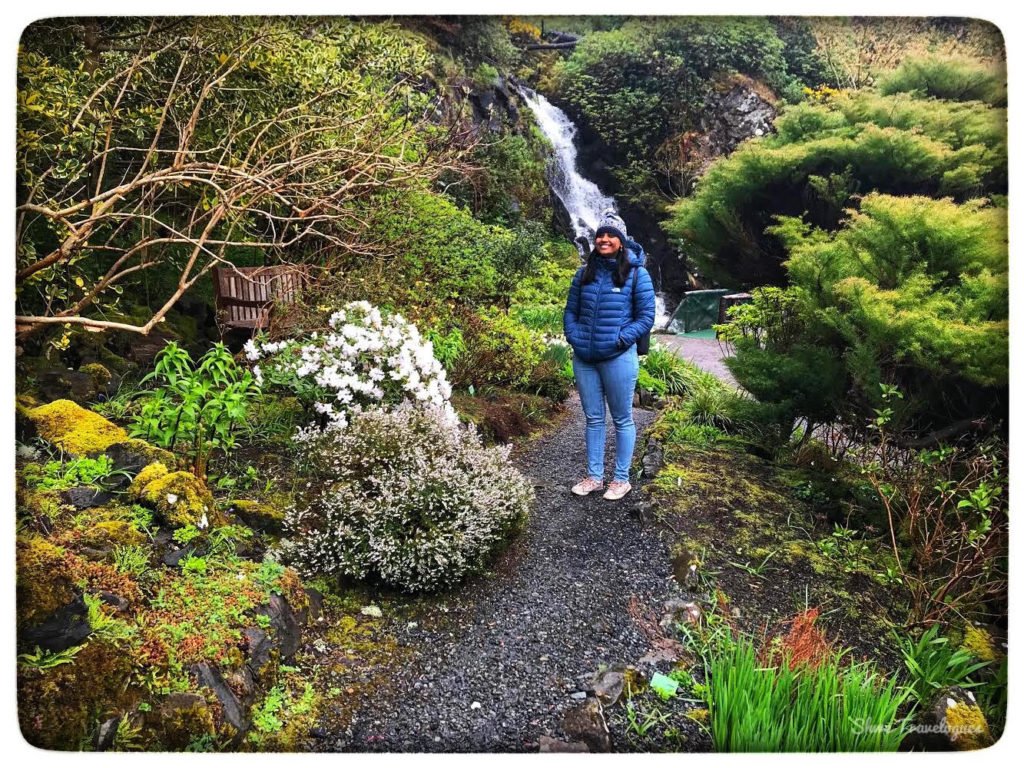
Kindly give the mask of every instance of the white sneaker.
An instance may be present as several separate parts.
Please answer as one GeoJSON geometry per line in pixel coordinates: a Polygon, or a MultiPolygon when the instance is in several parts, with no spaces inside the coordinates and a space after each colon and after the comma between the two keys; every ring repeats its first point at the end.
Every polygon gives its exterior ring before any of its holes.
{"type": "Polygon", "coordinates": [[[587,477],[572,487],[572,493],[576,495],[584,496],[594,491],[600,490],[604,488],[603,480],[598,480],[591,477],[587,477]]]}
{"type": "Polygon", "coordinates": [[[617,500],[622,498],[631,491],[631,486],[628,482],[612,481],[609,485],[607,490],[603,496],[604,499],[613,500],[617,500]]]}

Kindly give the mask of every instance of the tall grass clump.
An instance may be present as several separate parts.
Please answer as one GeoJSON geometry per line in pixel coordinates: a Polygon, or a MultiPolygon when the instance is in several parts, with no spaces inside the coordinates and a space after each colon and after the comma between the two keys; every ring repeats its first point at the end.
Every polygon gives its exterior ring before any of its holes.
{"type": "Polygon", "coordinates": [[[897,720],[898,710],[910,694],[907,690],[898,690],[895,679],[885,681],[870,663],[857,663],[844,667],[840,665],[840,656],[833,656],[816,667],[801,664],[793,668],[785,661],[776,665],[761,666],[754,645],[749,639],[741,638],[711,658],[709,704],[712,737],[717,752],[837,752],[896,751],[910,728],[906,720],[897,720]]]}

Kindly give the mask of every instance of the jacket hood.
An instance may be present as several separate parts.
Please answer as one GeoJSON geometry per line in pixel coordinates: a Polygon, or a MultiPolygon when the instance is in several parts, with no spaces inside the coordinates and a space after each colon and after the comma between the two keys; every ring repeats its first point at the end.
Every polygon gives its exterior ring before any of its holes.
{"type": "Polygon", "coordinates": [[[624,244],[632,266],[636,267],[645,266],[646,255],[641,245],[635,241],[628,239],[624,244]]]}

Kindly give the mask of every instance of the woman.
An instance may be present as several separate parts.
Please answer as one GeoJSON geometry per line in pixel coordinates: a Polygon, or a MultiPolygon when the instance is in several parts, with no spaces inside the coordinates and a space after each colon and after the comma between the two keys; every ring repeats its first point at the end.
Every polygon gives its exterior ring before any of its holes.
{"type": "Polygon", "coordinates": [[[625,222],[610,209],[603,214],[595,234],[595,245],[585,265],[578,270],[572,281],[563,317],[564,333],[573,350],[573,368],[586,421],[587,476],[571,489],[574,494],[585,495],[604,487],[605,402],[611,412],[616,432],[616,458],[614,475],[604,495],[605,499],[619,500],[630,491],[629,472],[636,436],[632,413],[633,395],[639,369],[636,340],[654,327],[655,295],[650,275],[643,265],[645,258],[642,247],[627,239],[625,222]]]}

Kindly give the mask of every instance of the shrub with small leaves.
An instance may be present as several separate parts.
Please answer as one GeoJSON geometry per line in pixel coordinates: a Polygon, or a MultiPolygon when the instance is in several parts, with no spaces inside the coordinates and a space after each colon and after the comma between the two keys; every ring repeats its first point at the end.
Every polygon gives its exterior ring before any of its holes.
{"type": "Polygon", "coordinates": [[[509,447],[484,448],[474,428],[453,426],[440,409],[404,407],[389,411],[371,411],[355,414],[348,428],[324,434],[305,445],[308,459],[323,482],[312,482],[313,492],[289,511],[285,521],[290,538],[282,546],[282,555],[308,574],[336,574],[362,579],[377,579],[405,591],[428,591],[444,588],[481,569],[489,555],[525,520],[533,495],[531,484],[508,463],[509,447]]]}

